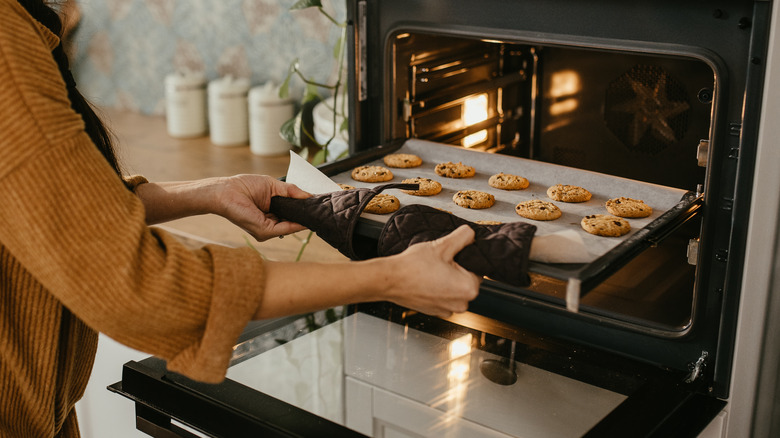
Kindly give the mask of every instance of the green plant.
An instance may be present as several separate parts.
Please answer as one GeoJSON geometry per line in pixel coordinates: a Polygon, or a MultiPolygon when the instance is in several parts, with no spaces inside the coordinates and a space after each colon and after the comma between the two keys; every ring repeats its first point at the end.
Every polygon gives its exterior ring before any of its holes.
{"type": "Polygon", "coordinates": [[[327,160],[327,149],[338,133],[346,131],[348,127],[348,121],[346,107],[346,90],[344,86],[346,47],[346,22],[339,21],[330,14],[324,10],[321,0],[298,0],[290,9],[291,11],[315,8],[331,22],[340,29],[340,36],[334,46],[333,55],[337,71],[335,82],[331,84],[318,82],[313,80],[301,71],[298,59],[294,60],[289,67],[287,75],[280,88],[279,93],[280,97],[285,98],[289,97],[290,80],[295,76],[305,83],[305,90],[298,113],[281,127],[280,132],[283,138],[301,150],[299,154],[315,165],[322,164],[327,160]],[[302,123],[304,110],[307,103],[323,99],[322,91],[329,92],[333,98],[332,115],[333,130],[331,136],[324,143],[320,143],[309,129],[302,123]],[[300,135],[302,135],[318,149],[312,156],[300,135]],[[343,117],[343,123],[338,122],[343,117]]]}

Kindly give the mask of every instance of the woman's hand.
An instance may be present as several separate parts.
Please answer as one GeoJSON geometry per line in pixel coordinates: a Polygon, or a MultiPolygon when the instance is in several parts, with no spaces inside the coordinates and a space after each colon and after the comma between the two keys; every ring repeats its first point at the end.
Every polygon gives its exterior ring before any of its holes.
{"type": "Polygon", "coordinates": [[[312,196],[292,184],[283,182],[269,176],[244,174],[220,179],[220,183],[215,193],[218,209],[217,213],[248,232],[258,241],[264,241],[270,238],[298,232],[306,228],[298,224],[287,221],[281,221],[268,212],[272,196],[281,196],[302,199],[312,196]]]}
{"type": "Polygon", "coordinates": [[[481,278],[460,266],[454,260],[455,254],[474,241],[474,232],[470,227],[463,225],[448,235],[434,241],[420,243],[413,245],[400,254],[387,258],[397,266],[389,272],[388,284],[394,285],[387,292],[391,295],[386,299],[395,303],[433,316],[444,317],[467,311],[469,302],[477,297],[481,278]]]}

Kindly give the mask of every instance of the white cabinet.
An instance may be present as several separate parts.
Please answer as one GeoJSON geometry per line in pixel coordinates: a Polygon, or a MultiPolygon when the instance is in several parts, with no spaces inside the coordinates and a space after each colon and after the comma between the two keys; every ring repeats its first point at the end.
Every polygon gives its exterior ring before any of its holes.
{"type": "Polygon", "coordinates": [[[99,339],[97,355],[91,376],[83,398],[76,405],[76,409],[82,438],[148,438],[148,435],[136,430],[135,423],[134,405],[132,401],[106,390],[108,386],[120,381],[123,363],[133,360],[141,360],[149,355],[122,345],[102,334],[99,339]]]}

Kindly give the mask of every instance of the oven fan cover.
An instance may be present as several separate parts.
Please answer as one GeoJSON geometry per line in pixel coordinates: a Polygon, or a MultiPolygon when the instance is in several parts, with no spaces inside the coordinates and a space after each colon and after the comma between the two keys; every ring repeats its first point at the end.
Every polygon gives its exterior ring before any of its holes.
{"type": "Polygon", "coordinates": [[[683,138],[688,129],[688,120],[691,106],[684,86],[661,67],[640,64],[633,67],[608,85],[605,100],[605,123],[612,133],[630,150],[650,155],[655,155],[683,138]]]}

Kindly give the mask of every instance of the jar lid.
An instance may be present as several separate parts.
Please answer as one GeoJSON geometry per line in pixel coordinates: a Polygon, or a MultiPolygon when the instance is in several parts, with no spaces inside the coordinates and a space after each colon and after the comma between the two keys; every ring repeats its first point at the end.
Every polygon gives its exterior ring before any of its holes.
{"type": "Polygon", "coordinates": [[[279,95],[279,87],[271,80],[260,86],[253,87],[249,92],[249,98],[251,103],[265,105],[277,105],[291,103],[295,100],[291,98],[281,98],[279,95]]]}
{"type": "Polygon", "coordinates": [[[210,81],[208,86],[209,92],[239,94],[247,93],[250,87],[250,81],[245,78],[235,78],[231,75],[226,75],[224,77],[210,81]]]}

